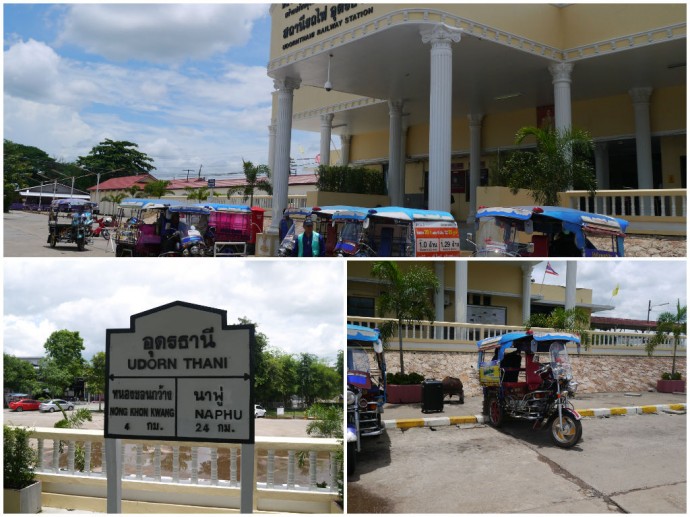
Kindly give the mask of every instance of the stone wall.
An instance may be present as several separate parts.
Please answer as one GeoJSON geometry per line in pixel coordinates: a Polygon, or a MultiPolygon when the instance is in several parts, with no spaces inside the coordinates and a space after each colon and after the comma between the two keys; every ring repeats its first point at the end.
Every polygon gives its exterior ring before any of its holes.
{"type": "MultiPolygon", "coordinates": [[[[571,354],[570,357],[573,368],[574,379],[579,383],[578,391],[582,393],[641,391],[647,391],[656,387],[656,382],[663,372],[670,372],[672,359],[664,357],[588,356],[571,354]]],[[[404,352],[405,373],[417,372],[428,378],[441,379],[446,376],[453,376],[461,379],[467,397],[481,394],[476,368],[477,354],[464,353],[416,352],[404,352]]],[[[400,372],[398,351],[390,351],[386,354],[387,372],[400,372]]],[[[686,379],[686,361],[684,357],[676,357],[676,369],[686,379]]]]}

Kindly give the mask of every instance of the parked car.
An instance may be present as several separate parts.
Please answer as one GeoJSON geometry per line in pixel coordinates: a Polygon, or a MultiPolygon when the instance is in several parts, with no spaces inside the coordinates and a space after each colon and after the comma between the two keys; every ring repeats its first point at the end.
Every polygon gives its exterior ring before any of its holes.
{"type": "Polygon", "coordinates": [[[256,404],[254,406],[255,418],[265,417],[266,411],[267,410],[260,405],[256,404]]]}
{"type": "Polygon", "coordinates": [[[60,399],[53,399],[46,402],[40,404],[38,409],[42,412],[53,412],[62,408],[70,411],[74,409],[74,403],[70,402],[60,399]]]}
{"type": "Polygon", "coordinates": [[[24,411],[39,410],[40,403],[38,400],[28,399],[20,399],[22,400],[14,401],[9,403],[9,408],[13,411],[21,412],[24,411]]]}

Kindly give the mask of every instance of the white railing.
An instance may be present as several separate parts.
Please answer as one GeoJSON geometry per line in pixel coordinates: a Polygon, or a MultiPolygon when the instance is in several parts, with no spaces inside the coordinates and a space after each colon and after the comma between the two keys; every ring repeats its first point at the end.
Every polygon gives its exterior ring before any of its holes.
{"type": "MultiPolygon", "coordinates": [[[[416,325],[402,325],[403,346],[405,350],[449,351],[472,352],[476,351],[476,342],[482,339],[525,329],[521,326],[494,325],[484,324],[471,324],[452,322],[422,322],[416,325]]],[[[592,354],[646,355],[645,344],[656,334],[650,333],[593,330],[589,332],[591,345],[586,353],[592,354]]],[[[372,327],[380,327],[385,322],[390,320],[382,318],[371,318],[347,316],[348,323],[372,327]]],[[[672,354],[674,337],[670,334],[655,350],[654,355],[665,356],[672,354]]],[[[682,335],[676,353],[682,356],[686,356],[687,337],[682,335]]],[[[399,334],[396,327],[393,336],[389,341],[389,346],[397,347],[399,334]]],[[[534,329],[538,330],[553,330],[551,329],[534,329]]]]}
{"type": "Polygon", "coordinates": [[[627,233],[651,233],[656,231],[674,235],[685,235],[686,231],[687,205],[687,189],[664,189],[630,190],[607,190],[597,191],[595,198],[590,198],[588,191],[569,191],[562,194],[564,206],[601,214],[623,218],[631,222],[627,233]]]}
{"type": "MultiPolygon", "coordinates": [[[[151,503],[161,503],[223,508],[236,501],[239,508],[241,445],[193,442],[175,442],[136,440],[122,440],[123,488],[128,489],[124,482],[135,482],[126,498],[151,503]]],[[[342,458],[337,456],[343,444],[336,439],[316,438],[287,438],[257,437],[255,445],[255,473],[254,488],[256,509],[273,511],[288,508],[292,511],[328,513],[338,498],[338,477],[342,470],[342,458]]],[[[43,491],[50,491],[72,496],[105,496],[106,466],[103,430],[36,428],[31,430],[32,443],[38,454],[36,473],[45,481],[43,491]]]]}

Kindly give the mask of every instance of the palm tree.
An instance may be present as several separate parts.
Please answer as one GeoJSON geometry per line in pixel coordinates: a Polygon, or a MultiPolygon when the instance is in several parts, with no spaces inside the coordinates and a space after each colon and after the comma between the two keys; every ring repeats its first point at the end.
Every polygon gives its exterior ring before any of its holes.
{"type": "Polygon", "coordinates": [[[170,181],[164,180],[158,180],[146,184],[144,188],[144,192],[152,197],[161,198],[165,195],[170,191],[168,188],[170,184],[170,181]]]}
{"type": "Polygon", "coordinates": [[[208,187],[202,187],[198,188],[190,187],[185,187],[185,191],[187,192],[187,199],[191,200],[206,201],[210,195],[210,191],[208,187]]]}
{"type": "Polygon", "coordinates": [[[127,193],[132,197],[140,197],[142,196],[144,191],[138,186],[134,185],[124,190],[127,193]]]}
{"type": "MultiPolygon", "coordinates": [[[[581,343],[587,351],[590,346],[590,317],[589,313],[580,307],[575,307],[567,310],[562,307],[558,307],[548,314],[532,314],[529,319],[524,325],[528,329],[533,327],[559,330],[579,335],[581,343]]],[[[578,354],[580,349],[578,345],[578,354]]]]}
{"type": "Polygon", "coordinates": [[[674,342],[672,368],[671,375],[675,375],[676,355],[677,347],[680,342],[680,335],[686,334],[687,318],[687,305],[682,307],[678,299],[676,313],[670,312],[665,312],[660,314],[657,320],[656,330],[657,334],[646,343],[646,351],[650,357],[657,346],[665,341],[669,333],[673,335],[673,344],[674,342]]]}
{"type": "MultiPolygon", "coordinates": [[[[429,290],[436,291],[439,286],[439,281],[433,271],[423,266],[413,266],[406,272],[402,272],[396,262],[374,262],[371,272],[371,276],[378,279],[382,287],[382,292],[377,300],[379,316],[392,314],[396,320],[399,342],[400,373],[404,375],[404,364],[402,346],[403,334],[402,329],[403,323],[414,324],[424,321],[429,321],[433,322],[435,317],[434,308],[429,296],[429,290]]],[[[381,328],[383,334],[390,335],[392,328],[381,328]]]]}
{"type": "Polygon", "coordinates": [[[263,191],[272,196],[272,186],[270,182],[270,168],[266,165],[255,165],[250,161],[243,161],[243,171],[247,184],[229,188],[226,194],[228,198],[237,193],[242,193],[245,202],[250,197],[250,206],[253,206],[253,199],[255,189],[263,191]]]}
{"type": "Polygon", "coordinates": [[[528,189],[537,204],[551,206],[559,206],[559,193],[573,188],[588,190],[593,197],[596,192],[596,178],[591,158],[593,154],[594,144],[589,134],[585,130],[573,129],[561,130],[551,127],[539,128],[530,126],[519,129],[516,135],[516,144],[521,144],[527,137],[534,137],[536,141],[536,151],[514,151],[500,170],[500,175],[514,195],[520,189],[528,189]]]}

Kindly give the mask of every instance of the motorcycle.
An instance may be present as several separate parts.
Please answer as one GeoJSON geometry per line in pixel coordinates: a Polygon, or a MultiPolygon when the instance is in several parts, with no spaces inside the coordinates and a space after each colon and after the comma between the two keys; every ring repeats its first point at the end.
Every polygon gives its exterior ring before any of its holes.
{"type": "Polygon", "coordinates": [[[555,445],[562,448],[571,448],[579,442],[582,436],[581,417],[568,399],[576,394],[577,384],[574,380],[566,346],[569,342],[578,346],[580,340],[577,336],[565,333],[540,333],[526,331],[510,333],[482,340],[477,343],[479,352],[478,363],[479,380],[484,394],[483,413],[488,416],[489,425],[496,428],[502,427],[508,418],[534,421],[534,429],[547,429],[555,445]],[[549,352],[549,363],[540,364],[537,353],[549,352]],[[490,353],[494,353],[491,359],[487,360],[490,353]]]}
{"type": "Polygon", "coordinates": [[[110,232],[107,228],[113,225],[111,217],[102,217],[100,218],[96,218],[95,222],[98,226],[94,229],[92,231],[93,236],[96,237],[102,236],[107,241],[110,237],[110,232]]]}

